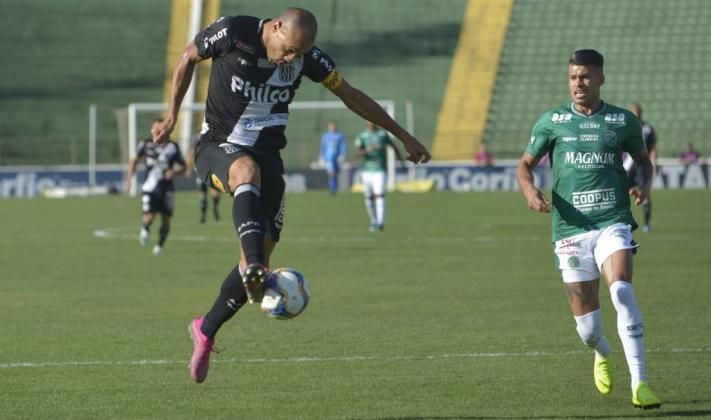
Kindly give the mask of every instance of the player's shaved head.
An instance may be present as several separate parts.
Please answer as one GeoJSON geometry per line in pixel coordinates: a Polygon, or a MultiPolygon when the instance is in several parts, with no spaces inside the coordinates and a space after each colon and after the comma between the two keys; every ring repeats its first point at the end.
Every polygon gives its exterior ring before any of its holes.
{"type": "Polygon", "coordinates": [[[309,44],[313,44],[316,38],[318,27],[316,18],[312,13],[304,9],[295,7],[286,9],[276,20],[282,22],[282,28],[285,32],[293,34],[302,38],[303,41],[309,44]]]}

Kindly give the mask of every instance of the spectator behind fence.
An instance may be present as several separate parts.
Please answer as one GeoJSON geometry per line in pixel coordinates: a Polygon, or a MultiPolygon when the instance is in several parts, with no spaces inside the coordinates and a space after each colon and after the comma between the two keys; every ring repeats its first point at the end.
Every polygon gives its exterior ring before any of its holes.
{"type": "Polygon", "coordinates": [[[693,143],[688,143],[686,148],[681,152],[680,157],[682,164],[687,165],[697,163],[702,163],[703,159],[698,151],[694,149],[693,143]]]}
{"type": "Polygon", "coordinates": [[[481,143],[477,151],[474,156],[475,165],[488,167],[493,165],[493,160],[494,158],[492,153],[488,151],[485,144],[481,143]]]}

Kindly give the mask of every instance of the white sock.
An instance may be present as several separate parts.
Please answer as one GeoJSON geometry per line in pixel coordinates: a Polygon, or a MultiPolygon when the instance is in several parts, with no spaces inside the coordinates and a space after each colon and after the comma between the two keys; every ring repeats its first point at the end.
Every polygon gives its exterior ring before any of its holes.
{"type": "Polygon", "coordinates": [[[381,196],[382,197],[376,197],[375,199],[376,217],[377,223],[378,225],[382,225],[384,224],[384,220],[386,207],[385,198],[381,196]]]}
{"type": "Polygon", "coordinates": [[[577,326],[577,330],[580,337],[584,344],[589,347],[594,349],[597,353],[604,357],[608,356],[611,350],[607,340],[602,333],[602,325],[601,312],[599,309],[580,316],[574,316],[577,326]]]}
{"type": "Polygon", "coordinates": [[[613,304],[617,312],[617,319],[618,333],[622,342],[627,362],[630,372],[632,389],[635,390],[640,381],[646,381],[644,354],[644,339],[643,341],[644,330],[642,317],[635,296],[631,283],[623,281],[614,281],[610,287],[610,292],[613,304]]]}
{"type": "Polygon", "coordinates": [[[366,208],[370,221],[371,225],[376,225],[377,223],[375,206],[374,199],[365,198],[365,204],[366,208]]]}

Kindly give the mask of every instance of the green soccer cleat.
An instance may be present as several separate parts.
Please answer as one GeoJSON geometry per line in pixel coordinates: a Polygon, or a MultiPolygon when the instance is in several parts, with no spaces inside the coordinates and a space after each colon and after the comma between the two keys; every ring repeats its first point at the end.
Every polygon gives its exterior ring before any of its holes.
{"type": "Polygon", "coordinates": [[[649,409],[656,409],[661,407],[661,402],[654,394],[646,382],[640,382],[636,389],[633,391],[632,400],[633,405],[636,407],[644,410],[649,409]]]}
{"type": "Polygon", "coordinates": [[[613,378],[611,360],[609,357],[604,357],[595,352],[594,370],[593,373],[595,385],[598,390],[601,394],[606,395],[610,393],[613,385],[613,378]]]}

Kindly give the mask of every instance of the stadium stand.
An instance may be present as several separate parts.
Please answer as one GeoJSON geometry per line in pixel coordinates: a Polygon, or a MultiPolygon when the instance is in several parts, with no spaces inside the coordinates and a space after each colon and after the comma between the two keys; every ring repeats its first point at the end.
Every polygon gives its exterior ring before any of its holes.
{"type": "MultiPolygon", "coordinates": [[[[154,1],[130,0],[119,2],[100,0],[85,2],[77,0],[4,0],[0,5],[0,18],[5,34],[0,40],[0,47],[5,52],[4,71],[11,76],[0,79],[0,165],[83,163],[87,162],[88,105],[99,104],[99,163],[118,162],[122,156],[115,111],[131,102],[157,102],[162,101],[171,0],[154,1]]],[[[308,3],[294,2],[312,10],[320,18],[319,45],[331,54],[347,79],[376,98],[398,100],[397,120],[404,122],[404,101],[412,100],[415,105],[415,131],[425,144],[430,145],[452,56],[458,37],[466,0],[395,0],[388,2],[377,0],[342,1],[334,0],[315,0],[308,3]]],[[[267,17],[277,15],[285,6],[281,0],[221,0],[220,14],[250,14],[267,17]]],[[[294,141],[317,141],[328,114],[293,119],[289,132],[303,130],[294,141]]],[[[304,82],[296,100],[334,100],[334,96],[318,85],[304,82]]]]}
{"type": "Polygon", "coordinates": [[[3,27],[0,48],[3,52],[3,76],[0,83],[0,165],[86,163],[88,158],[88,108],[91,103],[99,104],[98,162],[113,162],[119,161],[119,146],[114,108],[125,107],[130,101],[155,101],[161,99],[165,54],[166,37],[169,20],[169,2],[130,0],[118,2],[107,0],[82,1],[78,0],[3,0],[0,4],[0,23],[3,27]]]}
{"type": "MultiPolygon", "coordinates": [[[[637,100],[644,106],[646,118],[655,126],[660,139],[659,156],[676,156],[686,142],[693,142],[705,156],[711,155],[706,135],[711,129],[705,93],[711,91],[711,74],[706,71],[711,53],[711,11],[707,0],[514,0],[482,139],[497,158],[518,158],[530,134],[531,126],[542,112],[568,100],[565,77],[567,56],[576,48],[595,47],[605,55],[607,80],[603,98],[624,107],[637,100]]],[[[0,95],[0,165],[87,163],[88,104],[99,104],[98,163],[115,163],[124,158],[119,131],[125,129],[120,110],[131,102],[156,102],[162,100],[172,0],[81,1],[77,0],[5,0],[0,3],[0,21],[5,31],[0,43],[4,56],[0,95]]],[[[403,102],[411,99],[415,106],[415,134],[430,147],[468,4],[468,0],[358,0],[314,0],[305,5],[317,14],[320,24],[319,45],[331,54],[348,80],[377,98],[398,101],[397,120],[404,123],[403,102]]],[[[249,14],[274,17],[285,5],[277,0],[221,0],[220,14],[249,14]]],[[[295,142],[316,142],[329,113],[324,112],[304,118],[294,118],[288,130],[295,142]]],[[[336,98],[316,84],[304,83],[296,100],[330,100],[336,98]]],[[[468,161],[478,139],[473,135],[472,144],[459,156],[468,161]]],[[[345,131],[354,132],[361,127],[344,127],[345,131]]],[[[475,90],[468,94],[478,98],[482,93],[475,90]]]]}
{"type": "Polygon", "coordinates": [[[546,0],[517,0],[514,5],[484,137],[489,149],[498,157],[518,158],[530,136],[531,127],[543,112],[568,100],[566,77],[567,59],[574,49],[595,48],[605,55],[606,84],[603,89],[603,99],[627,108],[634,101],[641,103],[644,109],[644,118],[653,124],[659,136],[658,151],[661,157],[675,157],[688,141],[698,144],[707,157],[711,149],[706,135],[711,129],[711,120],[707,118],[711,107],[705,96],[711,89],[711,75],[706,69],[711,62],[711,8],[707,0],[608,0],[590,1],[546,0]]]}

